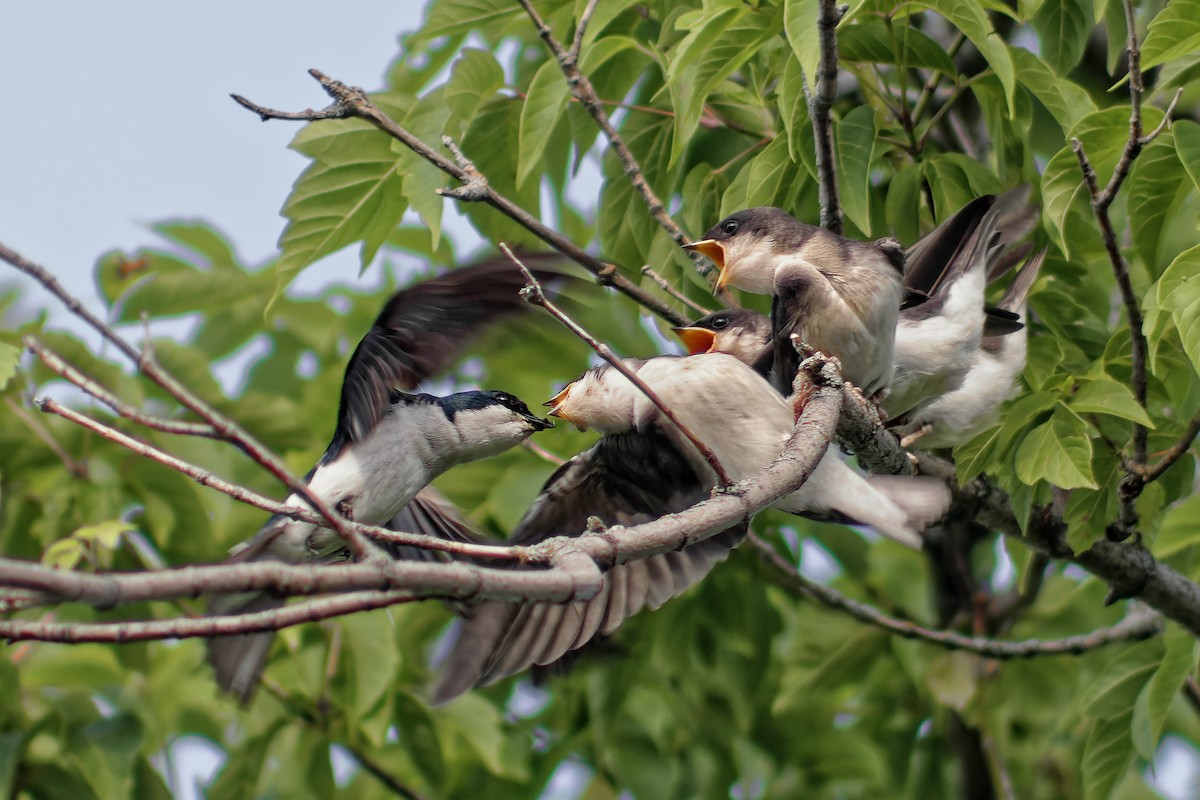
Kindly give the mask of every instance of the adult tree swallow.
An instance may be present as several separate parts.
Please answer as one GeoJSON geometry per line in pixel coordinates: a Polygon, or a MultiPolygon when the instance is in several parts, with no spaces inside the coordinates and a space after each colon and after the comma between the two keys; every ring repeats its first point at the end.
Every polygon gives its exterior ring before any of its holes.
{"type": "MultiPolygon", "coordinates": [[[[420,381],[455,360],[471,334],[494,319],[528,307],[517,295],[524,281],[518,272],[496,258],[418,284],[394,294],[353,353],[346,369],[334,435],[323,456],[305,478],[309,490],[350,520],[374,525],[415,523],[420,532],[457,538],[470,536],[469,529],[456,530],[458,519],[433,495],[418,494],[433,478],[454,465],[498,454],[520,443],[534,432],[554,426],[537,417],[518,398],[500,391],[466,391],[442,397],[409,393],[420,381]]],[[[230,560],[238,562],[271,559],[294,563],[339,561],[347,557],[345,544],[333,530],[275,514],[230,560]]],[[[254,689],[269,652],[272,632],[210,638],[208,652],[220,686],[245,701],[254,689]]],[[[283,606],[284,598],[259,593],[221,597],[212,603],[211,614],[245,613],[283,606]]],[[[305,500],[293,493],[285,504],[298,509],[309,508],[305,500]]]]}
{"type": "Polygon", "coordinates": [[[775,386],[787,394],[800,360],[789,337],[796,333],[803,342],[841,361],[844,376],[871,396],[887,388],[891,381],[896,323],[903,295],[904,251],[896,239],[886,238],[870,242],[855,241],[801,222],[779,208],[759,207],[736,212],[710,229],[702,240],[683,246],[711,258],[721,271],[718,289],[728,284],[753,293],[773,295],[772,312],[775,386]]]}
{"type": "MultiPolygon", "coordinates": [[[[579,535],[592,515],[609,524],[633,525],[684,509],[710,495],[715,476],[698,452],[637,388],[616,370],[603,365],[588,372],[557,395],[551,415],[604,434],[596,446],[572,459],[553,475],[515,533],[513,543],[529,544],[553,535],[579,535]]],[[[695,583],[745,537],[744,524],[681,550],[613,567],[597,597],[569,604],[488,602],[476,607],[461,628],[434,698],[445,702],[472,687],[489,683],[533,665],[551,664],[600,635],[611,633],[623,620],[644,608],[655,608],[695,583]]],[[[714,453],[736,481],[756,475],[779,454],[794,425],[791,405],[758,374],[730,355],[712,354],[694,358],[670,357],[625,361],[714,453]]],[[[775,507],[814,518],[867,524],[907,546],[921,547],[919,530],[942,516],[950,502],[947,488],[937,480],[895,477],[863,478],[832,454],[826,454],[803,487],[779,501],[775,507]]]]}

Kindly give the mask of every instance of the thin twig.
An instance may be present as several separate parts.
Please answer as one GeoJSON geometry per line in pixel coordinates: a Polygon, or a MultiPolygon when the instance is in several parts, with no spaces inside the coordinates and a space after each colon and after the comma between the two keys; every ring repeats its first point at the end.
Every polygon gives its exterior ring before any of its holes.
{"type": "MultiPolygon", "coordinates": [[[[418,155],[460,182],[477,189],[478,200],[496,209],[596,276],[601,285],[610,286],[675,326],[687,324],[680,314],[643,291],[633,282],[619,272],[617,266],[593,257],[568,238],[548,227],[505,196],[498,193],[477,169],[472,172],[439,152],[396,123],[373,104],[361,88],[348,86],[313,69],[310,73],[334,100],[332,105],[319,112],[308,111],[295,113],[282,112],[260,106],[238,95],[232,95],[234,100],[263,119],[303,120],[358,117],[396,139],[418,155]]],[[[465,201],[472,199],[442,190],[443,194],[465,201]]]]}
{"type": "Polygon", "coordinates": [[[4,402],[11,412],[25,423],[33,432],[62,462],[70,474],[78,478],[88,478],[88,472],[86,464],[73,458],[54,438],[51,433],[11,397],[5,397],[4,402]]]}
{"type": "MultiPolygon", "coordinates": [[[[624,173],[643,201],[652,217],[659,225],[680,246],[690,239],[671,216],[665,205],[649,185],[639,163],[609,118],[590,80],[579,70],[578,62],[581,39],[577,32],[576,42],[568,52],[557,39],[549,26],[538,13],[529,0],[517,0],[530,18],[547,48],[560,66],[572,95],[590,115],[607,140],[622,166],[624,173]]],[[[688,253],[700,274],[706,276],[711,272],[711,267],[696,253],[688,253]]],[[[595,3],[588,6],[581,18],[581,27],[586,24],[595,3]]],[[[723,288],[719,293],[723,301],[732,304],[732,299],[723,288]]]]}
{"type": "Polygon", "coordinates": [[[167,419],[147,414],[123,401],[95,380],[87,376],[34,337],[28,335],[24,340],[25,346],[39,358],[47,368],[107,406],[120,416],[144,427],[167,433],[212,438],[222,438],[211,425],[167,419]]]}
{"type": "Polygon", "coordinates": [[[968,637],[954,631],[929,629],[888,615],[871,605],[849,598],[835,590],[806,578],[769,543],[752,533],[749,538],[764,559],[776,568],[791,589],[810,597],[827,606],[843,611],[858,621],[881,628],[904,638],[921,640],[951,650],[960,650],[999,660],[1006,660],[1053,655],[1078,655],[1114,643],[1144,640],[1161,633],[1163,626],[1162,618],[1154,612],[1132,613],[1115,625],[1079,635],[1053,640],[1001,641],[984,637],[968,637]]]}
{"type": "Polygon", "coordinates": [[[362,591],[307,601],[272,610],[235,615],[157,620],[92,623],[68,623],[16,620],[0,621],[0,639],[11,641],[32,640],[70,644],[91,643],[118,643],[231,635],[275,631],[301,624],[389,606],[418,599],[419,595],[404,591],[362,591]]]}
{"type": "Polygon", "coordinates": [[[599,3],[599,0],[589,0],[583,11],[581,13],[576,25],[576,29],[570,49],[567,55],[573,63],[577,63],[580,56],[586,29],[599,3]]]}
{"type": "Polygon", "coordinates": [[[1163,452],[1158,462],[1141,468],[1140,474],[1144,481],[1148,483],[1158,479],[1184,455],[1189,451],[1200,431],[1200,416],[1192,419],[1184,433],[1176,443],[1163,452]]]}
{"type": "Polygon", "coordinates": [[[665,292],[673,298],[683,303],[689,308],[703,316],[709,314],[710,310],[693,301],[681,292],[676,289],[660,274],[648,265],[643,265],[641,270],[643,275],[649,278],[665,292]]]}
{"type": "MultiPolygon", "coordinates": [[[[1145,408],[1147,404],[1147,384],[1146,367],[1148,347],[1143,328],[1143,318],[1137,294],[1133,286],[1128,265],[1120,249],[1109,213],[1109,209],[1135,161],[1146,143],[1159,134],[1157,130],[1148,138],[1142,135],[1142,101],[1144,89],[1140,63],[1140,49],[1132,0],[1123,0],[1128,32],[1127,46],[1130,106],[1129,131],[1122,153],[1107,184],[1100,190],[1094,167],[1088,158],[1080,140],[1072,139],[1070,144],[1077,157],[1090,196],[1091,204],[1125,309],[1131,336],[1131,386],[1139,405],[1145,408]]],[[[1133,443],[1132,468],[1128,468],[1118,487],[1118,519],[1108,527],[1107,533],[1112,539],[1123,540],[1135,532],[1138,521],[1135,503],[1146,482],[1140,473],[1147,463],[1148,428],[1135,422],[1133,426],[1133,443]]],[[[1164,121],[1170,117],[1170,109],[1164,121]]]]}
{"type": "Polygon", "coordinates": [[[519,260],[505,243],[500,243],[499,247],[523,273],[528,285],[522,292],[522,296],[531,303],[543,308],[575,335],[589,345],[592,349],[626,378],[663,414],[697,450],[714,473],[718,484],[722,488],[732,485],[732,481],[712,450],[684,425],[673,412],[651,388],[640,378],[605,344],[599,341],[548,299],[540,283],[530,270],[519,260]]]}
{"type": "Polygon", "coordinates": [[[819,35],[820,54],[813,89],[807,98],[814,132],[817,170],[819,178],[820,221],[822,226],[838,234],[843,233],[843,217],[838,190],[831,110],[837,95],[838,61],[836,35],[836,27],[846,10],[846,6],[838,6],[836,0],[820,0],[817,23],[819,35]]]}

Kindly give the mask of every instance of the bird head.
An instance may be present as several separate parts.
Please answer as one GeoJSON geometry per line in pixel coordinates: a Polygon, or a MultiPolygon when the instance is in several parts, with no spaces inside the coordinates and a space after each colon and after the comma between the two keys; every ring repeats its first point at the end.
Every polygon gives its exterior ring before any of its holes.
{"type": "Polygon", "coordinates": [[[442,409],[456,430],[458,456],[467,460],[482,458],[502,452],[518,444],[535,432],[552,428],[554,423],[535,416],[521,400],[510,394],[499,391],[468,391],[447,396],[441,400],[442,409]]]}
{"type": "Polygon", "coordinates": [[[548,415],[564,419],[582,432],[592,427],[604,434],[622,432],[630,429],[633,423],[633,405],[640,392],[618,371],[608,366],[601,366],[586,372],[544,404],[552,409],[548,415]]]}
{"type": "Polygon", "coordinates": [[[756,293],[773,294],[774,271],[779,254],[799,248],[815,228],[800,222],[781,209],[770,207],[757,207],[735,212],[708,230],[703,239],[682,246],[687,250],[699,253],[711,259],[720,271],[716,286],[717,291],[729,285],[756,293]]]}
{"type": "Polygon", "coordinates": [[[682,342],[690,355],[709,353],[726,353],[734,356],[745,363],[752,363],[771,340],[771,323],[768,317],[749,309],[724,309],[701,317],[686,327],[672,329],[682,342]]]}

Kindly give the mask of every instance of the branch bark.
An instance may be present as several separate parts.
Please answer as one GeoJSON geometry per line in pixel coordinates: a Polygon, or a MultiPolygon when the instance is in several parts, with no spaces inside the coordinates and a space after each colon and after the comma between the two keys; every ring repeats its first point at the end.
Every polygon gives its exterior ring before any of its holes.
{"type": "Polygon", "coordinates": [[[596,276],[600,284],[612,287],[673,325],[686,325],[688,320],[668,306],[642,291],[640,287],[621,274],[617,266],[591,256],[566,237],[550,228],[490,186],[484,175],[459,152],[457,160],[449,159],[396,123],[373,104],[361,88],[348,86],[313,69],[310,73],[334,100],[332,105],[320,111],[282,112],[260,106],[238,95],[231,95],[234,100],[263,119],[314,120],[357,117],[366,121],[394,138],[426,160],[463,184],[463,189],[443,190],[442,194],[466,202],[484,202],[507,216],[540,238],[557,251],[579,264],[596,276]]]}
{"type": "Polygon", "coordinates": [[[814,87],[808,98],[809,110],[814,132],[819,191],[820,221],[822,226],[838,234],[843,233],[843,216],[840,202],[835,162],[835,152],[831,111],[837,92],[838,64],[836,28],[848,7],[837,5],[836,0],[820,0],[817,23],[819,33],[820,53],[814,87]]]}

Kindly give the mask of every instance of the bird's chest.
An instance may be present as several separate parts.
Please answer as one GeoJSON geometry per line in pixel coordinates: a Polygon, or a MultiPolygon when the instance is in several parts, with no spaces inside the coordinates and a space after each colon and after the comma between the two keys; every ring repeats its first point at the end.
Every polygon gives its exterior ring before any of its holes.
{"type": "Polygon", "coordinates": [[[333,461],[319,467],[310,485],[325,500],[351,519],[367,524],[384,524],[402,508],[430,479],[421,442],[414,441],[400,431],[390,431],[382,424],[371,437],[345,450],[333,461]]]}

